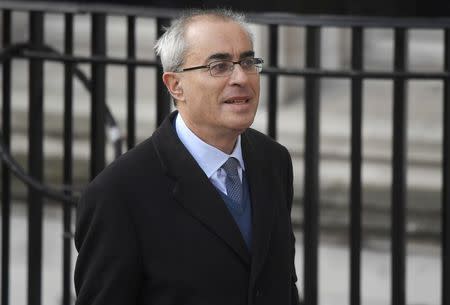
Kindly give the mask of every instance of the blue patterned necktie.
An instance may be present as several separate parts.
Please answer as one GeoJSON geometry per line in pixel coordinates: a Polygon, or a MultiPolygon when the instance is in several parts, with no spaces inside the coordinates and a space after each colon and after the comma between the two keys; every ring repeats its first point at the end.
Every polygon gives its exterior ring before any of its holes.
{"type": "Polygon", "coordinates": [[[237,159],[231,156],[222,166],[225,171],[227,175],[225,182],[226,190],[229,197],[238,203],[241,203],[243,190],[242,189],[242,184],[238,172],[238,167],[239,163],[237,159]]]}

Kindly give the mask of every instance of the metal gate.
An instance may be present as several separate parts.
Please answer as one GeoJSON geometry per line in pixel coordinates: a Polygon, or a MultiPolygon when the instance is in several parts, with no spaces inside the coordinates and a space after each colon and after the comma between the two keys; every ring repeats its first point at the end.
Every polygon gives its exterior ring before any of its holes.
{"type": "MultiPolygon", "coordinates": [[[[40,305],[42,297],[42,280],[43,198],[48,197],[61,203],[64,212],[62,222],[64,229],[62,304],[71,304],[72,268],[71,254],[73,209],[77,200],[77,191],[73,185],[73,130],[74,80],[78,80],[90,94],[90,162],[89,175],[91,179],[106,166],[107,129],[110,133],[116,156],[121,154],[123,139],[128,149],[136,144],[136,72],[138,68],[153,69],[156,75],[163,73],[157,60],[145,60],[136,57],[136,19],[141,18],[154,20],[158,34],[180,12],[172,10],[112,5],[71,4],[29,1],[1,1],[3,40],[0,56],[2,71],[2,120],[0,153],[2,158],[1,200],[2,204],[2,304],[10,305],[10,259],[11,209],[11,174],[15,175],[28,187],[28,305],[40,305]],[[57,187],[46,184],[43,178],[43,125],[46,119],[44,115],[44,65],[47,61],[59,63],[64,68],[63,133],[63,186],[57,187]],[[28,91],[28,170],[24,169],[10,152],[11,118],[13,76],[12,61],[24,58],[28,63],[29,84],[28,91]],[[126,138],[117,134],[117,122],[109,110],[106,100],[106,87],[107,69],[111,66],[125,67],[127,75],[126,96],[126,138]],[[106,39],[107,19],[112,15],[126,18],[127,48],[125,57],[108,56],[106,39]],[[79,15],[88,16],[91,23],[91,48],[89,56],[74,54],[75,33],[74,18],[79,15]],[[50,14],[60,15],[64,20],[64,39],[62,49],[45,44],[45,19],[50,14]],[[14,12],[21,12],[28,17],[28,39],[12,42],[14,12]],[[92,71],[90,79],[79,65],[88,65],[92,71]]],[[[303,196],[304,272],[303,287],[305,304],[318,305],[319,188],[319,144],[321,135],[319,125],[321,114],[320,81],[326,77],[350,80],[351,126],[350,254],[350,292],[352,305],[361,304],[362,168],[363,81],[369,79],[391,80],[393,84],[393,129],[391,215],[392,294],[391,304],[406,305],[405,294],[406,219],[407,105],[406,88],[408,80],[437,80],[443,83],[442,178],[442,226],[441,235],[442,257],[442,305],[450,305],[450,291],[443,287],[450,287],[450,75],[450,19],[410,19],[318,16],[303,16],[276,14],[248,14],[250,22],[267,27],[268,55],[263,73],[267,79],[268,110],[267,134],[276,139],[279,108],[279,76],[289,76],[304,79],[305,123],[304,148],[304,192],[303,196]],[[408,30],[419,28],[437,29],[443,32],[445,61],[442,71],[429,73],[408,71],[408,30]],[[349,28],[351,32],[351,68],[344,70],[321,70],[321,30],[325,27],[349,28]],[[363,67],[365,30],[378,27],[393,30],[394,62],[392,71],[367,71],[363,67]],[[305,28],[305,68],[299,69],[281,67],[278,62],[280,47],[279,42],[279,30],[282,25],[305,28]]],[[[170,101],[160,77],[156,77],[155,108],[155,121],[158,125],[170,111],[170,101]]]]}

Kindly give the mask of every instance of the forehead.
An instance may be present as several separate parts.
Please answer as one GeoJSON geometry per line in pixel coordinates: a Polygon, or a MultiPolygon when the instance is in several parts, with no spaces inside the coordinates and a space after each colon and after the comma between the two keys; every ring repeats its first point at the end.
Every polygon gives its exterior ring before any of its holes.
{"type": "Polygon", "coordinates": [[[201,62],[205,60],[213,54],[229,54],[231,58],[239,58],[241,54],[253,50],[252,42],[246,30],[239,24],[233,21],[222,20],[212,17],[201,17],[191,22],[187,28],[185,33],[185,37],[188,47],[186,57],[186,62],[192,61],[201,62]]]}

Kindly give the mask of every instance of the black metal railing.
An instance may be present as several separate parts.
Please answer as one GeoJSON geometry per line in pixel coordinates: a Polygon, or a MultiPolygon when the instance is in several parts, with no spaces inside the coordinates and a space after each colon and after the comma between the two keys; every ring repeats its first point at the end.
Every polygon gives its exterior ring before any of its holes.
{"type": "MultiPolygon", "coordinates": [[[[157,35],[161,34],[161,28],[180,12],[172,10],[112,5],[67,4],[30,1],[1,1],[0,8],[2,15],[2,52],[0,56],[2,71],[2,125],[1,134],[2,179],[1,183],[2,213],[2,305],[9,305],[11,210],[11,174],[17,175],[28,187],[28,305],[40,305],[42,286],[43,197],[47,196],[63,202],[63,305],[71,304],[71,271],[72,213],[77,191],[73,187],[73,117],[74,76],[83,82],[91,94],[90,129],[90,179],[100,172],[107,162],[105,155],[106,139],[105,126],[117,126],[107,109],[106,92],[107,67],[113,65],[126,66],[126,145],[128,149],[136,144],[136,68],[141,67],[152,69],[156,75],[161,75],[161,68],[156,60],[138,59],[136,55],[136,18],[156,19],[157,35]],[[44,64],[47,60],[64,65],[63,187],[53,187],[43,182],[43,143],[44,64]],[[28,170],[24,170],[15,162],[10,150],[11,141],[12,85],[12,59],[28,59],[29,89],[29,129],[28,170]],[[126,16],[127,38],[126,58],[109,57],[106,48],[107,17],[112,16],[126,16]],[[88,15],[91,19],[91,56],[74,55],[74,18],[78,15],[88,15]],[[44,21],[47,13],[64,15],[64,49],[60,51],[45,45],[44,21]],[[13,11],[26,11],[29,17],[29,41],[18,43],[12,41],[13,11]],[[92,72],[90,81],[77,67],[81,64],[90,64],[92,72]]],[[[277,79],[281,76],[291,76],[305,79],[304,191],[303,195],[304,213],[304,265],[303,292],[305,305],[318,305],[319,190],[320,138],[321,99],[320,94],[320,80],[324,78],[350,79],[351,129],[350,241],[350,305],[361,305],[362,176],[363,81],[369,79],[393,80],[393,131],[391,213],[392,294],[391,305],[406,305],[406,250],[406,233],[407,105],[406,88],[408,80],[436,80],[443,83],[442,193],[442,228],[441,233],[442,261],[442,305],[450,305],[450,291],[444,287],[450,287],[450,46],[450,19],[409,19],[318,16],[301,16],[277,14],[248,14],[250,22],[268,27],[269,57],[263,72],[268,77],[268,112],[267,135],[277,139],[278,91],[277,79]],[[442,30],[445,38],[444,49],[445,58],[444,69],[438,72],[416,72],[408,70],[408,30],[424,28],[442,30]],[[375,27],[388,28],[394,30],[394,66],[392,71],[368,71],[363,68],[364,56],[363,43],[366,29],[375,27]],[[351,29],[351,65],[349,70],[321,70],[321,30],[325,27],[343,27],[351,29]],[[305,28],[305,69],[282,68],[278,64],[279,51],[278,36],[280,27],[285,25],[305,28]]],[[[170,101],[160,77],[156,77],[156,124],[160,123],[170,110],[170,101]]],[[[116,152],[120,153],[121,143],[116,144],[116,152]]]]}

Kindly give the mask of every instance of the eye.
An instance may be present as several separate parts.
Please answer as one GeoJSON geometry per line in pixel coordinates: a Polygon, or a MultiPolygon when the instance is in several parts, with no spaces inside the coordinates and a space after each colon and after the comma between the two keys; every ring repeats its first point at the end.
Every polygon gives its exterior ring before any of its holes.
{"type": "Polygon", "coordinates": [[[217,74],[219,73],[223,73],[226,72],[230,69],[230,65],[229,62],[225,61],[217,61],[219,62],[214,62],[210,64],[210,70],[214,71],[212,72],[217,74]]]}
{"type": "Polygon", "coordinates": [[[249,58],[241,60],[240,64],[243,69],[249,70],[254,68],[255,61],[254,58],[249,58]]]}

